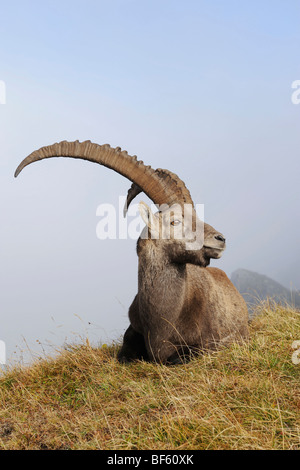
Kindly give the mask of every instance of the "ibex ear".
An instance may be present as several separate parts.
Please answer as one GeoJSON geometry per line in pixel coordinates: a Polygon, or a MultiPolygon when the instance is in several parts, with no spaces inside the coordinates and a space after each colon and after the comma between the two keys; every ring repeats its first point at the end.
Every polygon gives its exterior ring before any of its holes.
{"type": "Polygon", "coordinates": [[[141,201],[139,204],[139,211],[142,218],[145,223],[148,227],[152,235],[158,236],[159,232],[159,221],[152,212],[149,206],[145,203],[141,201]]]}

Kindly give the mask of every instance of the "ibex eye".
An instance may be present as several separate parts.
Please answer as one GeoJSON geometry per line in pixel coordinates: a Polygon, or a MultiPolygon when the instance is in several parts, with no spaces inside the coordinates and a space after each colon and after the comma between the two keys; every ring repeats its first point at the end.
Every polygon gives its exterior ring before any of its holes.
{"type": "Polygon", "coordinates": [[[178,220],[175,220],[171,222],[171,225],[173,226],[177,226],[182,222],[178,220]]]}

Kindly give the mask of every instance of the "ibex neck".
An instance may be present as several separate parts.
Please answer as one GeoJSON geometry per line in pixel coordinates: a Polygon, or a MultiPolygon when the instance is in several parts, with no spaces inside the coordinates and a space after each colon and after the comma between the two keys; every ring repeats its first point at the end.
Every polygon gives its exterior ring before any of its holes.
{"type": "Polygon", "coordinates": [[[143,249],[139,253],[139,275],[150,277],[152,280],[159,276],[173,275],[173,276],[177,274],[181,279],[184,275],[185,269],[185,264],[176,264],[170,261],[169,257],[164,249],[160,249],[150,243],[143,249]]]}
{"type": "Polygon", "coordinates": [[[139,255],[139,273],[138,277],[139,287],[139,296],[142,301],[141,305],[147,305],[148,312],[141,312],[142,315],[148,316],[162,316],[166,318],[172,315],[172,318],[176,317],[176,312],[180,313],[184,298],[186,269],[186,265],[177,265],[170,262],[166,256],[156,250],[150,245],[149,249],[144,250],[139,255]]]}

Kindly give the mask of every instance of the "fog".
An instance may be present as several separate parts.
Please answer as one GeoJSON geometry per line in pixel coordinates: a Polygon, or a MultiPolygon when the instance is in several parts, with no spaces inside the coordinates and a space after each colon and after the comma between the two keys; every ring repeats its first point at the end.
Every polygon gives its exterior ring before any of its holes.
{"type": "MultiPolygon", "coordinates": [[[[54,351],[65,343],[83,341],[88,337],[92,344],[109,343],[120,338],[128,324],[127,310],[137,291],[137,259],[134,239],[99,240],[96,235],[98,205],[105,203],[118,207],[119,196],[125,195],[131,183],[111,170],[91,163],[69,159],[51,159],[26,167],[15,180],[13,172],[22,159],[34,150],[61,140],[84,140],[121,147],[153,167],[167,168],[176,173],[186,182],[195,203],[204,204],[206,221],[226,236],[227,248],[222,258],[211,263],[230,275],[237,268],[249,269],[271,277],[289,288],[300,289],[299,258],[299,186],[300,110],[292,83],[300,79],[299,50],[299,2],[290,0],[288,9],[283,2],[266,0],[249,2],[195,1],[182,2],[174,0],[143,2],[126,0],[58,2],[46,0],[8,3],[1,6],[0,47],[0,79],[5,85],[0,106],[1,245],[0,292],[1,311],[0,340],[5,341],[8,360],[32,357],[54,351]]],[[[150,202],[142,193],[136,200],[150,202]]]]}

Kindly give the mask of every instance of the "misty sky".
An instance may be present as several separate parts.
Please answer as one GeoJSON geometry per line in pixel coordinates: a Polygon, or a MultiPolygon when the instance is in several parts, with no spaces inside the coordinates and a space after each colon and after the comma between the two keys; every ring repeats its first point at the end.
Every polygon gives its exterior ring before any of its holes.
{"type": "MultiPolygon", "coordinates": [[[[167,168],[178,174],[186,183],[195,202],[205,204],[205,220],[226,235],[227,248],[221,260],[214,260],[212,264],[224,270],[229,276],[236,268],[246,268],[269,276],[288,287],[300,289],[299,258],[300,249],[299,190],[300,106],[292,103],[292,83],[300,78],[299,46],[300,42],[300,2],[295,0],[254,0],[250,2],[235,0],[186,0],[29,1],[1,2],[0,41],[0,79],[6,84],[6,104],[0,104],[0,205],[1,209],[0,254],[0,296],[1,308],[0,339],[6,342],[8,357],[41,353],[66,342],[81,341],[88,336],[94,344],[118,339],[128,325],[127,310],[137,290],[137,259],[134,240],[100,240],[96,237],[97,207],[102,203],[118,204],[119,195],[126,195],[130,182],[108,169],[86,162],[67,159],[52,159],[29,166],[14,180],[14,170],[23,158],[37,148],[62,140],[87,140],[119,146],[155,167],[167,168]]],[[[138,200],[150,201],[143,194],[138,200]]]]}

